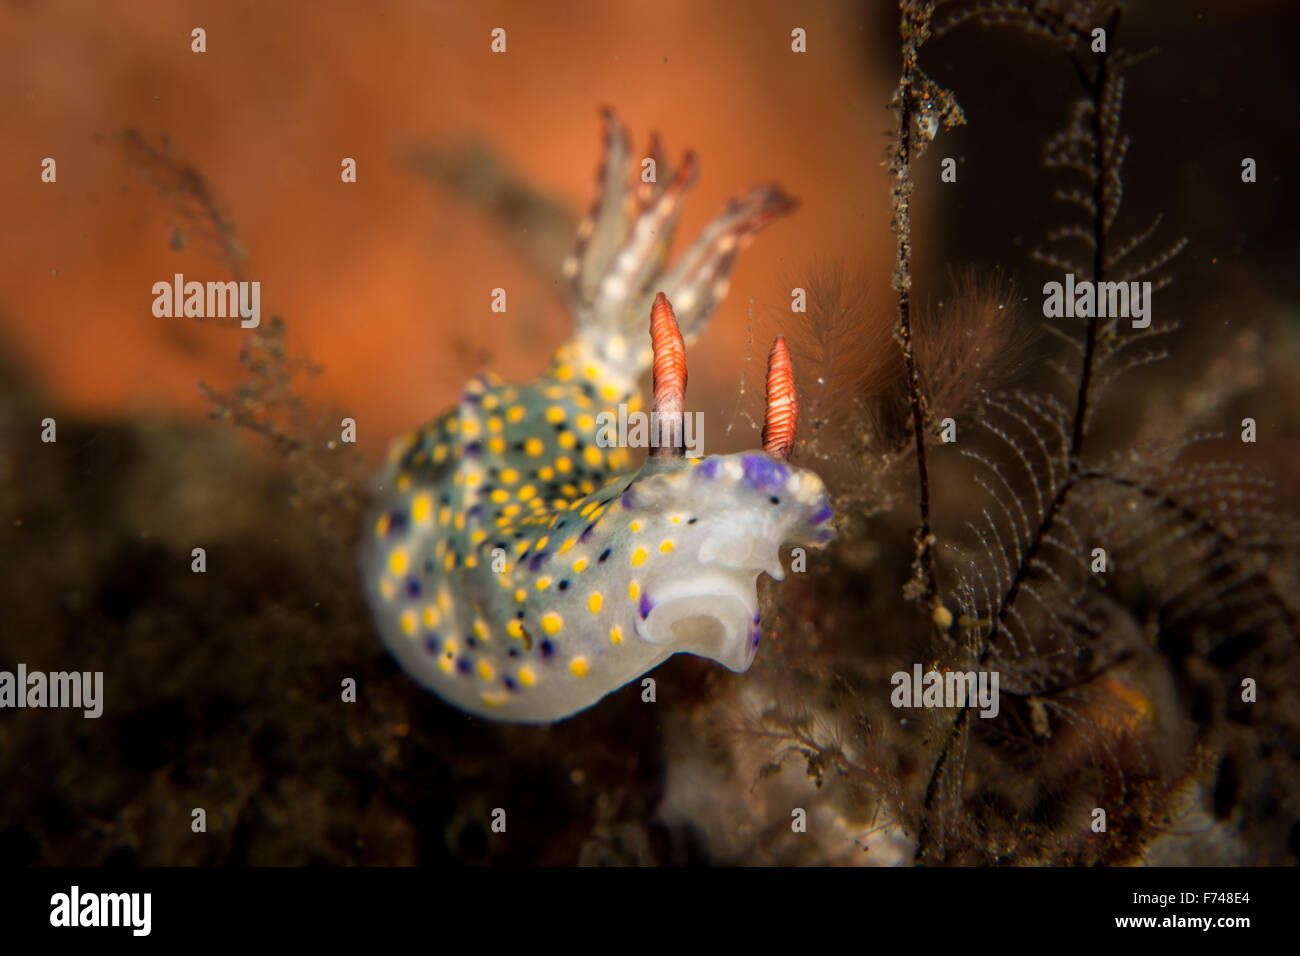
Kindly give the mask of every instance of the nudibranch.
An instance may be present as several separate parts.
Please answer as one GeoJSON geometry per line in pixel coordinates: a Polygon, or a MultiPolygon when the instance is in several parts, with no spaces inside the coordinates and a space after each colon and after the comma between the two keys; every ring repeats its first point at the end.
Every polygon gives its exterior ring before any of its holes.
{"type": "Polygon", "coordinates": [[[777,186],[760,186],[732,202],[673,266],[665,268],[666,253],[684,195],[695,175],[691,154],[664,185],[627,183],[628,138],[608,110],[600,195],[564,268],[577,321],[576,333],[539,380],[511,386],[490,375],[470,380],[456,408],[392,444],[362,535],[361,573],[381,639],[409,675],[463,711],[503,721],[553,722],[583,710],[679,651],[696,654],[743,673],[755,658],[760,632],[756,579],[761,572],[782,580],[781,547],[824,545],[832,535],[828,496],[818,475],[789,464],[798,413],[789,351],[779,336],[769,356],[763,451],[687,458],[682,441],[686,342],[698,335],[727,291],[727,278],[737,251],[772,218],[795,205],[777,186]],[[628,449],[608,446],[602,414],[640,410],[637,378],[652,365],[654,390],[650,453],[641,468],[628,474],[628,449]],[[649,310],[650,344],[635,344],[649,310]]]}

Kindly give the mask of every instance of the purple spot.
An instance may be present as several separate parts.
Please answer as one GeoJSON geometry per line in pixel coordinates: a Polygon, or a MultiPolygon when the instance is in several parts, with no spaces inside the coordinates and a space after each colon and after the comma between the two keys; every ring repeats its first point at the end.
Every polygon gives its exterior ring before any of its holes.
{"type": "Polygon", "coordinates": [[[551,658],[554,653],[554,645],[549,639],[545,639],[540,642],[539,647],[540,652],[543,658],[551,658]]]}
{"type": "Polygon", "coordinates": [[[701,464],[695,469],[696,473],[707,479],[711,480],[716,477],[718,465],[716,458],[711,458],[701,464]]]}
{"type": "Polygon", "coordinates": [[[439,639],[436,634],[431,634],[425,637],[424,644],[426,649],[431,655],[435,655],[439,653],[441,647],[439,639]]]}
{"type": "Polygon", "coordinates": [[[629,487],[623,494],[621,498],[621,503],[624,509],[633,510],[636,508],[636,500],[633,490],[629,487]]]}
{"type": "Polygon", "coordinates": [[[467,520],[472,520],[482,515],[483,507],[484,506],[477,504],[470,507],[466,513],[467,520]]]}
{"type": "Polygon", "coordinates": [[[456,668],[457,672],[463,675],[470,675],[472,668],[470,662],[467,657],[460,657],[456,663],[456,668]]]}
{"type": "Polygon", "coordinates": [[[761,636],[761,631],[760,627],[756,625],[753,629],[751,636],[751,648],[756,650],[759,645],[761,636]]]}
{"type": "Polygon", "coordinates": [[[647,592],[643,592],[640,597],[639,606],[640,615],[642,619],[647,618],[649,613],[654,608],[654,603],[647,592]]]}
{"type": "Polygon", "coordinates": [[[546,551],[541,551],[532,556],[529,563],[529,569],[534,572],[538,571],[542,565],[550,557],[550,552],[546,551]]]}
{"type": "Polygon", "coordinates": [[[508,676],[506,676],[503,681],[504,686],[510,691],[514,691],[517,689],[517,685],[514,679],[508,676]]]}
{"type": "Polygon", "coordinates": [[[390,536],[404,532],[407,528],[407,516],[405,512],[394,511],[389,514],[388,523],[387,535],[390,536]]]}
{"type": "Polygon", "coordinates": [[[579,539],[580,543],[586,543],[594,531],[595,527],[595,523],[593,522],[587,526],[581,534],[579,539]]]}
{"type": "Polygon", "coordinates": [[[815,526],[826,522],[832,518],[832,512],[829,504],[823,504],[821,508],[816,511],[809,519],[809,524],[815,526]]]}
{"type": "Polygon", "coordinates": [[[818,532],[817,539],[817,543],[825,543],[831,540],[833,533],[831,529],[827,528],[818,532]]]}
{"type": "Polygon", "coordinates": [[[409,577],[406,582],[406,592],[409,597],[418,598],[421,592],[421,583],[416,577],[409,577]]]}
{"type": "Polygon", "coordinates": [[[474,441],[464,446],[463,451],[464,457],[471,458],[477,458],[481,455],[482,445],[480,441],[474,441]]]}
{"type": "Polygon", "coordinates": [[[742,458],[743,480],[746,485],[757,490],[774,491],[782,489],[790,476],[787,468],[764,455],[747,455],[742,458]]]}

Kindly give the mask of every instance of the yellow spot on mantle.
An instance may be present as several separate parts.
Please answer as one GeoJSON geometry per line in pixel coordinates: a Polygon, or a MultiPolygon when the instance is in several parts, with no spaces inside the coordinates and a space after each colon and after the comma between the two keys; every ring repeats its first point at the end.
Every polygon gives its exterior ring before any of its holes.
{"type": "Polygon", "coordinates": [[[570,671],[577,677],[582,678],[586,676],[588,672],[588,666],[585,657],[575,657],[570,664],[570,671]]]}

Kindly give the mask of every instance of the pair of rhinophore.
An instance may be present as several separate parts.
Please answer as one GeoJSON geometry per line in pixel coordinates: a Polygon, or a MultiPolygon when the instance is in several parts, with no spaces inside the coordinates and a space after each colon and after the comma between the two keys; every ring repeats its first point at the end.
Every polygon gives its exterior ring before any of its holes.
{"type": "MultiPolygon", "coordinates": [[[[664,293],[659,292],[652,305],[650,330],[653,352],[653,385],[652,440],[649,454],[653,458],[672,458],[685,456],[683,420],[684,399],[687,377],[684,341],[671,304],[664,293]]],[[[766,402],[762,439],[764,451],[777,460],[788,460],[793,448],[797,425],[798,407],[792,364],[788,347],[783,336],[777,335],[768,356],[766,378],[766,402]]]]}

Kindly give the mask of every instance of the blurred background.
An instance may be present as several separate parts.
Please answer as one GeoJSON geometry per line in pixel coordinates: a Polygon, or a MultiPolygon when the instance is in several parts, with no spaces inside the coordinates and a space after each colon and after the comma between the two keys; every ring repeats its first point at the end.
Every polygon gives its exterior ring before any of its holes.
{"type": "Polygon", "coordinates": [[[734,391],[744,362],[746,298],[789,298],[778,281],[813,255],[864,261],[882,275],[892,254],[879,225],[887,199],[881,160],[892,118],[885,107],[892,79],[871,44],[890,13],[844,3],[818,4],[796,19],[782,3],[665,4],[327,3],[139,3],[120,8],[81,3],[16,2],[0,5],[5,51],[5,216],[4,332],[16,357],[72,408],[87,414],[203,413],[194,381],[229,376],[237,335],[152,318],[152,283],[180,271],[207,278],[219,263],[172,247],[173,213],[136,174],[115,135],[131,127],[155,145],[164,134],[207,178],[248,254],[248,275],[262,282],[262,310],[287,317],[298,345],[325,368],[320,393],[358,419],[360,442],[369,453],[446,405],[468,375],[487,366],[508,377],[531,377],[569,329],[557,271],[573,235],[549,246],[525,208],[498,208],[495,222],[473,198],[495,188],[485,155],[508,182],[524,182],[563,223],[574,223],[593,201],[601,133],[598,106],[618,109],[641,151],[657,129],[674,164],[688,147],[701,158],[701,176],[685,210],[680,234],[691,237],[733,195],[761,181],[778,181],[802,201],[801,213],[770,230],[740,263],[730,298],[691,374],[701,400],[734,391]],[[438,190],[410,159],[433,151],[456,171],[477,148],[479,173],[438,190]],[[510,306],[504,327],[488,307],[493,287],[507,288],[510,306]],[[42,188],[39,160],[58,159],[58,187],[42,188]],[[809,31],[812,54],[790,53],[793,27],[809,31]],[[517,249],[541,242],[549,275],[517,249]],[[358,183],[340,183],[342,157],[357,159],[358,183]],[[207,30],[207,53],[191,53],[190,31],[207,30]],[[507,30],[507,53],[491,53],[491,30],[507,30]]]}

